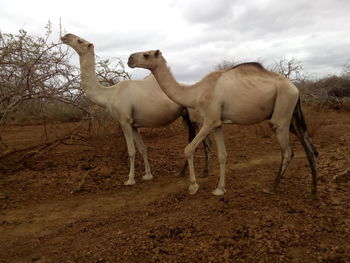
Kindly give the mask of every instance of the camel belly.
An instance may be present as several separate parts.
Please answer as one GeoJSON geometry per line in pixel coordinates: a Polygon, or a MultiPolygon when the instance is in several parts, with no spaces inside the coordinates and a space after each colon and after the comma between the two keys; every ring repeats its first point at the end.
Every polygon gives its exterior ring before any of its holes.
{"type": "Polygon", "coordinates": [[[261,88],[252,86],[246,89],[235,89],[233,86],[222,98],[222,114],[221,118],[223,123],[244,124],[252,124],[260,122],[267,119],[271,117],[273,111],[276,95],[275,89],[266,88],[265,90],[261,90],[261,88]]]}
{"type": "Polygon", "coordinates": [[[116,91],[110,99],[110,106],[109,110],[114,117],[119,120],[127,120],[135,127],[147,127],[151,128],[164,126],[176,120],[181,114],[183,108],[168,98],[166,94],[161,89],[153,76],[151,75],[142,80],[127,81],[121,82],[116,91]]]}
{"type": "Polygon", "coordinates": [[[224,106],[222,111],[222,115],[221,119],[224,124],[252,124],[260,122],[267,119],[271,117],[273,109],[273,105],[272,103],[271,107],[266,107],[266,105],[259,107],[261,106],[256,106],[248,107],[244,105],[235,104],[237,105],[232,105],[224,106]]]}
{"type": "Polygon", "coordinates": [[[143,109],[134,108],[133,113],[133,127],[148,127],[150,128],[161,127],[171,123],[177,119],[181,115],[182,109],[180,106],[174,107],[170,107],[167,105],[164,107],[152,107],[152,106],[141,108],[143,109]]]}

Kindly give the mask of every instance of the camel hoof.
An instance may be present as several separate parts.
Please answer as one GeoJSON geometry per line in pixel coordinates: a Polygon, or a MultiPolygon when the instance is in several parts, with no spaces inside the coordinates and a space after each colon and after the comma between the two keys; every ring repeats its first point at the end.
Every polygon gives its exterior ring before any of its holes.
{"type": "Polygon", "coordinates": [[[216,188],[216,189],[212,191],[212,194],[216,196],[220,196],[225,194],[226,190],[223,188],[216,188]]]}
{"type": "Polygon", "coordinates": [[[276,194],[275,193],[275,191],[269,188],[264,188],[262,191],[265,193],[272,195],[276,194]]]}
{"type": "Polygon", "coordinates": [[[145,180],[152,180],[153,179],[153,175],[151,174],[147,174],[143,176],[142,179],[145,180]]]}
{"type": "Polygon", "coordinates": [[[191,183],[188,190],[191,195],[194,195],[197,191],[199,187],[200,186],[196,183],[191,183]]]}
{"type": "Polygon", "coordinates": [[[128,181],[127,181],[123,184],[129,186],[130,185],[134,185],[136,183],[135,179],[131,178],[133,179],[129,178],[128,181]]]}

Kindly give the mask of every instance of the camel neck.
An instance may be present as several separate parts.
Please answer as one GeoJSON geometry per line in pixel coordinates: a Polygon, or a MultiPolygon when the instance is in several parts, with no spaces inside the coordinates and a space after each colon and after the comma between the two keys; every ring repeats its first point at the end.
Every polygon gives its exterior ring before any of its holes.
{"type": "Polygon", "coordinates": [[[175,102],[183,107],[192,108],[194,107],[195,94],[194,90],[194,86],[184,85],[178,83],[171,72],[169,67],[165,63],[157,66],[152,72],[161,88],[168,97],[175,102]]]}
{"type": "Polygon", "coordinates": [[[81,76],[82,87],[86,93],[87,97],[95,103],[101,106],[106,106],[107,100],[109,97],[110,89],[101,85],[98,80],[96,75],[95,68],[95,58],[94,51],[90,53],[86,53],[80,56],[80,60],[81,76]]]}

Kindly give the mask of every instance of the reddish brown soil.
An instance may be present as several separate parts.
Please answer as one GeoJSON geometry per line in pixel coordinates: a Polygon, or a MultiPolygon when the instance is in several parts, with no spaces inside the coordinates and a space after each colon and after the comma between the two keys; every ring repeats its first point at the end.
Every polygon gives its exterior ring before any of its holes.
{"type": "MultiPolygon", "coordinates": [[[[188,177],[178,177],[184,159],[182,153],[187,141],[185,130],[180,121],[164,128],[141,131],[148,147],[152,171],[155,177],[153,181],[142,181],[143,163],[138,154],[136,165],[137,185],[129,187],[123,185],[128,173],[128,164],[123,137],[118,128],[101,129],[90,135],[88,143],[81,141],[81,145],[60,145],[52,150],[38,153],[13,171],[9,159],[6,169],[2,169],[0,180],[0,262],[328,262],[350,262],[350,112],[312,111],[308,108],[306,115],[313,140],[319,152],[319,200],[312,200],[307,195],[310,191],[311,176],[305,154],[295,138],[291,137],[295,156],[278,188],[277,195],[264,194],[261,190],[270,184],[278,169],[280,156],[279,147],[267,124],[240,127],[226,125],[224,131],[228,154],[227,177],[227,193],[222,197],[215,197],[211,193],[218,181],[218,168],[215,143],[212,148],[210,176],[201,178],[204,158],[202,150],[197,152],[196,166],[200,188],[197,194],[192,196],[187,193],[188,177]]],[[[44,126],[16,126],[0,130],[3,139],[13,148],[37,143],[45,139],[44,126]]],[[[56,137],[78,124],[51,124],[47,128],[48,139],[56,137]]]]}

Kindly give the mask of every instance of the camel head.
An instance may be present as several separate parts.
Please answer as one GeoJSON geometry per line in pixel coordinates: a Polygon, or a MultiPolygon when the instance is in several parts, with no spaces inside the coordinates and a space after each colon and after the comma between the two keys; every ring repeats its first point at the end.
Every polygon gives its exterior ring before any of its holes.
{"type": "Polygon", "coordinates": [[[93,44],[73,34],[67,34],[62,37],[61,38],[62,42],[68,45],[74,49],[79,55],[82,55],[88,52],[93,52],[93,44]]]}
{"type": "Polygon", "coordinates": [[[143,68],[151,70],[151,71],[155,69],[160,63],[164,63],[165,61],[160,50],[150,50],[152,51],[148,51],[135,53],[129,56],[128,65],[131,68],[135,68],[135,67],[139,68],[143,68]]]}

